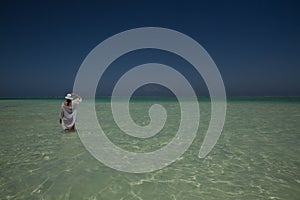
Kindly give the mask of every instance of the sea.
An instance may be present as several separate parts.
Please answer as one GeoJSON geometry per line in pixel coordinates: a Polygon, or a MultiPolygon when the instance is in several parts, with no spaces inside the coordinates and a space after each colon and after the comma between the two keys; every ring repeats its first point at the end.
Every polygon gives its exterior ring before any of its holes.
{"type": "MultiPolygon", "coordinates": [[[[58,98],[40,99],[0,99],[0,199],[58,199],[151,200],[157,199],[166,200],[188,200],[233,199],[254,200],[258,199],[287,200],[295,200],[300,199],[300,97],[236,97],[228,98],[225,124],[220,137],[213,149],[205,158],[199,158],[198,154],[209,124],[211,116],[211,105],[210,98],[198,98],[200,113],[199,127],[195,138],[190,146],[179,158],[169,165],[151,172],[137,173],[131,173],[117,170],[108,166],[94,158],[84,146],[77,132],[65,133],[59,122],[60,105],[63,100],[58,98]]],[[[167,110],[167,119],[165,125],[157,135],[149,138],[138,138],[125,134],[114,121],[109,98],[96,98],[95,103],[97,119],[108,139],[117,146],[128,151],[137,152],[150,152],[161,148],[170,142],[176,134],[180,120],[180,107],[178,101],[172,98],[154,97],[150,98],[141,97],[130,100],[130,113],[134,122],[142,126],[150,122],[148,111],[152,104],[160,104],[167,110]]]]}

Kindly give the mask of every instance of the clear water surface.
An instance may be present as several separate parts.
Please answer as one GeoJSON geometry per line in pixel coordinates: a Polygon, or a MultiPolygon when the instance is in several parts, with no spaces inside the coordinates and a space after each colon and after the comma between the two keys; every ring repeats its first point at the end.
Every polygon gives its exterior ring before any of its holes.
{"type": "MultiPolygon", "coordinates": [[[[200,128],[194,141],[188,150],[174,163],[160,170],[149,173],[135,174],[117,171],[104,165],[92,157],[84,147],[76,133],[65,134],[58,122],[58,116],[61,99],[0,99],[0,199],[129,199],[180,199],[206,199],[300,199],[300,98],[238,98],[229,99],[225,126],[222,134],[217,144],[207,158],[199,159],[197,155],[207,129],[210,116],[210,100],[199,98],[201,114],[200,128]]],[[[143,125],[149,124],[148,107],[154,103],[160,103],[165,107],[168,113],[167,123],[160,133],[153,138],[145,139],[134,138],[123,133],[116,125],[113,120],[108,99],[97,99],[96,104],[98,118],[105,132],[111,141],[120,147],[130,151],[141,152],[153,151],[160,148],[168,143],[176,133],[180,116],[179,105],[175,99],[141,98],[131,101],[131,114],[136,123],[143,125]]]]}

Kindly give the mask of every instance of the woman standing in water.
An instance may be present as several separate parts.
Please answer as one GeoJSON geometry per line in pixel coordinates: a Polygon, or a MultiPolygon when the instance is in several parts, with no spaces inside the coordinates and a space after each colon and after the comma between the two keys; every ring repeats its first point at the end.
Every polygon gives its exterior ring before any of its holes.
{"type": "Polygon", "coordinates": [[[74,93],[70,94],[67,94],[66,98],[65,96],[66,101],[61,104],[60,120],[60,124],[61,124],[63,129],[67,132],[71,131],[75,131],[75,123],[77,115],[77,106],[82,100],[82,98],[78,95],[74,93]]]}

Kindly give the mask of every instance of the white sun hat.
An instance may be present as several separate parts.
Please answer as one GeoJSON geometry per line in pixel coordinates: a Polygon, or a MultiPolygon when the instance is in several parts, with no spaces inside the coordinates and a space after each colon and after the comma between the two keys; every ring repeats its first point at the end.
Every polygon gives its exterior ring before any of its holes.
{"type": "Polygon", "coordinates": [[[67,94],[67,96],[65,96],[65,99],[73,100],[72,95],[73,94],[67,94]]]}

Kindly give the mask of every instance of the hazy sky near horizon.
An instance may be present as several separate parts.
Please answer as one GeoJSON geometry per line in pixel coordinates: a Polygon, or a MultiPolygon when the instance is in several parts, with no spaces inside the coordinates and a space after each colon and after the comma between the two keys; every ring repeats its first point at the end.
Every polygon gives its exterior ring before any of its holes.
{"type": "MultiPolygon", "coordinates": [[[[214,60],[222,76],[228,96],[300,96],[300,3],[296,1],[266,1],[262,0],[246,1],[81,1],[6,1],[0,1],[0,97],[44,97],[63,96],[72,89],[76,74],[82,62],[92,49],[107,38],[120,32],[139,27],[162,27],[176,30],[189,36],[202,45],[214,60]]],[[[181,65],[188,66],[181,71],[191,83],[198,95],[207,95],[207,90],[200,75],[195,74],[191,66],[183,60],[167,52],[156,50],[140,50],[121,57],[112,64],[101,80],[97,95],[110,95],[114,85],[120,76],[134,66],[150,62],[156,62],[166,64],[178,69],[181,65]]],[[[145,86],[136,94],[165,95],[169,93],[163,88],[156,86],[145,86]]]]}

